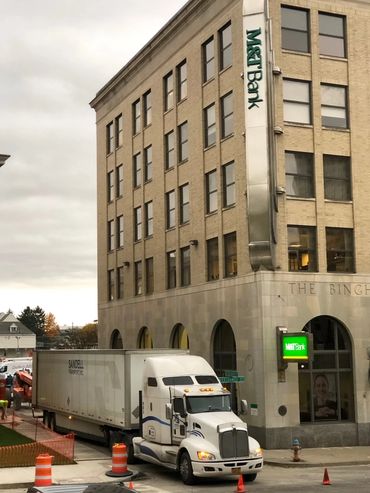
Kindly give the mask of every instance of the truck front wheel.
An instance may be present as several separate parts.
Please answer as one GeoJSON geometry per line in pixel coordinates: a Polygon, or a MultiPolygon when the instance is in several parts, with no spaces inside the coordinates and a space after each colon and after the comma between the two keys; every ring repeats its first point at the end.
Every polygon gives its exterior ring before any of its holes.
{"type": "Polygon", "coordinates": [[[184,484],[189,485],[193,485],[195,482],[195,478],[193,474],[193,470],[189,454],[186,451],[181,454],[179,465],[180,474],[184,484]]]}
{"type": "Polygon", "coordinates": [[[251,482],[255,480],[257,476],[257,474],[255,473],[253,474],[244,474],[243,477],[244,481],[247,482],[251,482]]]}

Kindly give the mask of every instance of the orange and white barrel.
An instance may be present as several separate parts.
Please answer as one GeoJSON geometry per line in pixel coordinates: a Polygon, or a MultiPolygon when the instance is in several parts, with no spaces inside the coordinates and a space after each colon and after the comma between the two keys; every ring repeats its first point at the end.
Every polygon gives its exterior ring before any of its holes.
{"type": "Polygon", "coordinates": [[[51,463],[53,457],[46,453],[47,454],[40,454],[36,457],[35,474],[35,481],[34,486],[48,486],[52,485],[52,468],[51,463]]]}
{"type": "Polygon", "coordinates": [[[127,465],[127,449],[125,444],[121,443],[113,445],[112,450],[112,466],[111,471],[106,472],[106,475],[119,477],[122,476],[127,476],[132,475],[132,472],[128,470],[127,465]]]}

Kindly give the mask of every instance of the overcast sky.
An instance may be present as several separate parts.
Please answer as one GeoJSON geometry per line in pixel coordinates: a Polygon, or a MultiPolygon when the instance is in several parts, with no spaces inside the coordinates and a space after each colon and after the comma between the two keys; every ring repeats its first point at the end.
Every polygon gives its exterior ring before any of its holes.
{"type": "Polygon", "coordinates": [[[0,312],[12,309],[17,316],[27,306],[41,306],[45,311],[54,313],[59,324],[82,325],[97,319],[96,258],[96,189],[95,112],[88,106],[98,90],[185,4],[185,0],[0,0],[0,68],[0,154],[11,154],[10,158],[0,170],[0,312]]]}

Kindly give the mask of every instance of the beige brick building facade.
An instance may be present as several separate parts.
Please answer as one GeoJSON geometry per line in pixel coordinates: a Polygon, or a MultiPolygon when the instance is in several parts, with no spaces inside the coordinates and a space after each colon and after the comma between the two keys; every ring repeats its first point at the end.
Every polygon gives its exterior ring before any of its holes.
{"type": "Polygon", "coordinates": [[[246,397],[250,405],[249,430],[266,448],[288,447],[296,436],[306,446],[370,444],[370,397],[369,384],[370,330],[368,324],[370,309],[369,191],[370,185],[370,84],[370,3],[358,0],[190,0],[136,56],[98,92],[91,104],[97,116],[98,250],[98,294],[99,342],[101,347],[189,347],[191,353],[203,355],[221,375],[236,371],[242,381],[230,384],[236,401],[246,397]],[[290,363],[285,371],[278,371],[276,327],[284,327],[290,332],[308,331],[313,336],[313,357],[309,363],[290,363]]]}

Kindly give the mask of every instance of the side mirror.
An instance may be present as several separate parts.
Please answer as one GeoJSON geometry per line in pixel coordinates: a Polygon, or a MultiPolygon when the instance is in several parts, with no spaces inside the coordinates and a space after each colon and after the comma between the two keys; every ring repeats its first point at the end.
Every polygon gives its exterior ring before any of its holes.
{"type": "Polygon", "coordinates": [[[247,400],[241,400],[240,404],[241,406],[241,414],[245,414],[244,415],[248,414],[248,404],[247,400]]]}

